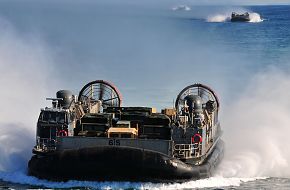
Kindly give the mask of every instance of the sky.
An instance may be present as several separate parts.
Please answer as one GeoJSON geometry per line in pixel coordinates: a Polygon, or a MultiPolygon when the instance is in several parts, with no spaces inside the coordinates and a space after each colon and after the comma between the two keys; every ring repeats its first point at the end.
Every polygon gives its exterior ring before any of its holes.
{"type": "MultiPolygon", "coordinates": [[[[218,4],[227,5],[275,5],[286,4],[290,4],[290,0],[184,0],[186,1],[182,0],[184,1],[180,1],[185,3],[199,5],[197,4],[206,5],[220,5],[218,4]]],[[[178,1],[174,1],[177,2],[179,2],[178,1]]]]}
{"type": "MultiPolygon", "coordinates": [[[[208,5],[220,4],[235,5],[277,5],[286,4],[290,4],[290,0],[221,0],[217,1],[213,0],[205,0],[204,3],[208,5]]],[[[197,1],[193,0],[195,4],[199,4],[200,2],[201,1],[197,1]]]]}
{"type": "MultiPolygon", "coordinates": [[[[183,4],[194,5],[277,5],[290,4],[290,0],[160,0],[156,1],[152,0],[143,1],[139,0],[140,1],[128,0],[118,1],[114,0],[110,0],[106,2],[110,2],[116,4],[128,4],[126,3],[133,4],[141,4],[145,2],[147,3],[151,3],[156,4],[160,3],[164,4],[169,3],[183,4]]],[[[93,0],[77,0],[73,1],[67,0],[52,0],[50,1],[41,1],[44,2],[53,2],[62,3],[66,2],[73,3],[91,3],[95,1],[93,0]]],[[[24,1],[20,0],[2,0],[2,2],[18,2],[22,3],[24,1]]],[[[35,2],[39,3],[39,1],[35,0],[27,0],[24,2],[28,3],[31,2],[35,2]]]]}

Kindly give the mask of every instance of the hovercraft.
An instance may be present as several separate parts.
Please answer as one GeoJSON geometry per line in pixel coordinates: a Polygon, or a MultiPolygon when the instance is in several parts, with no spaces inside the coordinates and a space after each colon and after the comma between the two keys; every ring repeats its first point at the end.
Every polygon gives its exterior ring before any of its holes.
{"type": "Polygon", "coordinates": [[[250,14],[247,12],[246,12],[242,14],[240,14],[233,12],[231,15],[231,22],[249,22],[250,20],[250,14]]]}
{"type": "Polygon", "coordinates": [[[121,107],[122,99],[119,90],[112,84],[102,80],[97,80],[89,83],[82,88],[77,99],[70,91],[64,90],[58,91],[55,98],[49,98],[52,102],[52,107],[41,110],[37,125],[36,144],[33,149],[33,155],[28,164],[28,171],[30,175],[45,179],[57,181],[64,181],[73,179],[80,180],[114,180],[137,181],[150,181],[183,180],[204,178],[212,175],[223,156],[223,142],[220,137],[222,133],[218,119],[219,101],[213,90],[203,84],[195,84],[188,86],[181,91],[177,97],[174,108],[167,108],[157,112],[155,108],[145,107],[121,107]]]}

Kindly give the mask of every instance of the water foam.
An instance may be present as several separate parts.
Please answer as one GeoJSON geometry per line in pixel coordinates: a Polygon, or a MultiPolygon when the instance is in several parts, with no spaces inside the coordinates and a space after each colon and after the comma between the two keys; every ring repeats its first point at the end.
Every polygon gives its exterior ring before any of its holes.
{"type": "Polygon", "coordinates": [[[250,22],[256,23],[261,22],[263,22],[263,20],[259,14],[257,13],[249,13],[250,15],[250,22]]]}
{"type": "Polygon", "coordinates": [[[65,182],[53,182],[45,180],[41,180],[31,176],[27,176],[24,171],[19,171],[15,172],[0,172],[0,179],[14,183],[25,185],[29,185],[34,186],[50,188],[71,188],[82,187],[100,189],[138,189],[143,190],[147,189],[160,190],[173,190],[182,189],[203,188],[222,187],[235,186],[239,186],[243,183],[263,178],[233,178],[213,177],[205,179],[197,180],[193,180],[188,182],[180,183],[154,183],[146,182],[148,183],[134,182],[109,182],[79,181],[75,181],[73,180],[65,182]]]}
{"type": "Polygon", "coordinates": [[[216,14],[218,15],[213,15],[208,17],[207,20],[207,22],[225,22],[230,20],[230,17],[228,15],[224,14],[216,14]]]}

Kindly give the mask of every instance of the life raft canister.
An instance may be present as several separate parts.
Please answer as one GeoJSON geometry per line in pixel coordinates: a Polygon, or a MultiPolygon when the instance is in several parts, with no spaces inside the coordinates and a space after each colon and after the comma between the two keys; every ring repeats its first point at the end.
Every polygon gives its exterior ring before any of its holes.
{"type": "Polygon", "coordinates": [[[67,131],[65,130],[61,130],[58,132],[58,136],[68,136],[67,131]]]}
{"type": "Polygon", "coordinates": [[[201,143],[202,141],[202,136],[201,135],[197,133],[198,134],[193,135],[191,139],[192,143],[201,143]]]}

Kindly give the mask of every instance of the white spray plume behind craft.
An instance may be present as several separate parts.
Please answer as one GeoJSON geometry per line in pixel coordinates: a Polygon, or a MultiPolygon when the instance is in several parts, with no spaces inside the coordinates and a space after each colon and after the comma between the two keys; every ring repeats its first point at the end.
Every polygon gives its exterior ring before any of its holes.
{"type": "Polygon", "coordinates": [[[250,15],[250,22],[256,23],[261,22],[263,22],[263,20],[260,15],[261,14],[255,13],[249,13],[250,15]]]}
{"type": "Polygon", "coordinates": [[[224,138],[226,142],[226,155],[220,170],[220,175],[227,177],[231,176],[242,177],[266,176],[283,177],[290,177],[290,153],[287,149],[287,145],[290,144],[290,140],[289,136],[290,130],[289,126],[290,120],[290,103],[289,99],[290,95],[290,78],[288,73],[273,68],[265,72],[259,74],[253,78],[251,82],[247,87],[246,91],[242,92],[241,97],[230,105],[225,108],[225,115],[223,119],[224,133],[224,138]]]}
{"type": "Polygon", "coordinates": [[[230,17],[228,15],[222,14],[218,14],[216,15],[210,16],[207,18],[207,22],[225,22],[230,20],[230,17]]]}
{"type": "Polygon", "coordinates": [[[46,89],[46,74],[49,73],[49,58],[43,48],[40,41],[37,42],[27,36],[24,38],[19,35],[10,24],[10,23],[3,19],[0,19],[0,68],[1,72],[0,79],[0,84],[1,88],[0,95],[1,102],[0,113],[1,113],[0,120],[0,171],[14,171],[20,169],[26,170],[27,161],[31,155],[31,149],[33,146],[37,113],[39,112],[39,106],[43,105],[43,99],[46,89]]]}

